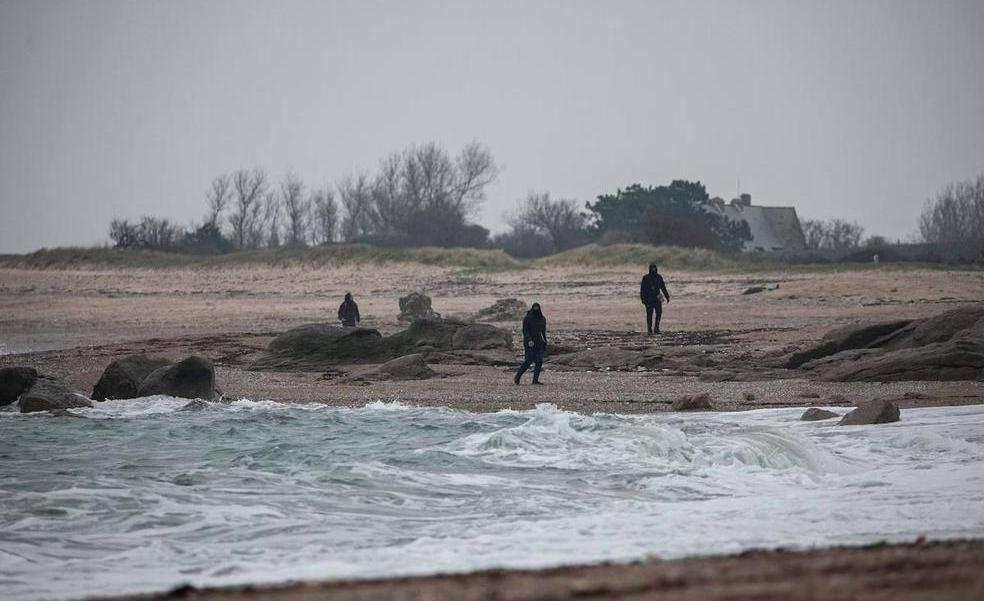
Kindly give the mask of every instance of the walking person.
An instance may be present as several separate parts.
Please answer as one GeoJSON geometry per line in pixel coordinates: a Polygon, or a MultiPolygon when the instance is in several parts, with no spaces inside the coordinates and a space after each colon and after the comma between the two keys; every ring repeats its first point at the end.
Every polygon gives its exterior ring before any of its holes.
{"type": "Polygon", "coordinates": [[[343,327],[356,327],[361,320],[358,305],[353,299],[352,295],[349,291],[345,296],[343,301],[338,310],[338,318],[341,322],[343,327]]]}
{"type": "Polygon", "coordinates": [[[665,302],[669,303],[670,299],[663,277],[658,272],[657,264],[650,264],[648,273],[642,279],[640,293],[641,300],[646,308],[647,331],[649,335],[659,334],[663,300],[665,296],[665,302]]]}
{"type": "Polygon", "coordinates": [[[533,378],[532,383],[537,385],[542,384],[539,379],[543,361],[543,355],[547,347],[546,332],[546,320],[542,313],[539,303],[533,303],[530,310],[526,314],[523,320],[524,361],[515,375],[514,383],[519,386],[522,375],[533,365],[533,378]]]}

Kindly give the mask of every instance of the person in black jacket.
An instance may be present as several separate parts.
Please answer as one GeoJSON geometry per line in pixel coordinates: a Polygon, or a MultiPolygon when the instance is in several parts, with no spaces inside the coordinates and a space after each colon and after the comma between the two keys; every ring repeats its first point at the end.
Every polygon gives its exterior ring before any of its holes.
{"type": "Polygon", "coordinates": [[[546,320],[542,313],[539,303],[533,303],[530,310],[526,314],[523,320],[524,362],[519,368],[514,378],[514,383],[519,386],[522,375],[527,371],[531,364],[533,365],[533,384],[541,384],[539,378],[543,361],[543,354],[547,346],[546,333],[546,320]]]}
{"type": "Polygon", "coordinates": [[[640,293],[641,300],[646,308],[647,331],[649,335],[660,333],[663,296],[668,304],[670,298],[662,276],[658,272],[657,264],[650,264],[649,273],[642,278],[640,293]]]}
{"type": "Polygon", "coordinates": [[[344,302],[339,306],[338,313],[338,318],[342,323],[343,327],[356,327],[361,320],[357,303],[353,299],[351,292],[345,294],[344,302]]]}

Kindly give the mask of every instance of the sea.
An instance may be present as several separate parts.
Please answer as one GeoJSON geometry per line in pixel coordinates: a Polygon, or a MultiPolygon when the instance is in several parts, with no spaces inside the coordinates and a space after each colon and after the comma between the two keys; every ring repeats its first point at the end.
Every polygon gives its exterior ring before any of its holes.
{"type": "Polygon", "coordinates": [[[486,413],[378,402],[355,408],[245,400],[208,404],[167,397],[102,402],[67,416],[0,411],[0,592],[8,600],[74,599],[165,591],[184,585],[272,584],[311,579],[326,580],[460,572],[491,568],[531,568],[596,562],[729,554],[749,549],[795,548],[984,536],[984,406],[904,409],[900,423],[842,428],[835,421],[800,422],[801,408],[654,415],[576,414],[545,403],[532,410],[486,413]]]}

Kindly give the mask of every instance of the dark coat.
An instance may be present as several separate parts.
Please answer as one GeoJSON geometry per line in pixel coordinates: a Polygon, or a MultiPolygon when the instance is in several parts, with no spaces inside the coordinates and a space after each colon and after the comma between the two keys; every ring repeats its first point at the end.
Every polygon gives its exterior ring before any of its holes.
{"type": "Polygon", "coordinates": [[[641,302],[647,306],[654,306],[663,300],[660,296],[660,291],[668,302],[670,297],[665,285],[665,282],[660,274],[646,274],[642,279],[640,291],[641,302]]]}
{"type": "Polygon", "coordinates": [[[536,314],[532,310],[527,312],[523,320],[523,345],[525,350],[529,348],[528,343],[532,340],[534,343],[534,350],[543,351],[546,347],[547,343],[546,334],[546,321],[542,313],[536,314]]]}
{"type": "Polygon", "coordinates": [[[338,318],[345,326],[354,326],[361,320],[357,303],[353,300],[347,298],[340,306],[338,310],[338,318]]]}

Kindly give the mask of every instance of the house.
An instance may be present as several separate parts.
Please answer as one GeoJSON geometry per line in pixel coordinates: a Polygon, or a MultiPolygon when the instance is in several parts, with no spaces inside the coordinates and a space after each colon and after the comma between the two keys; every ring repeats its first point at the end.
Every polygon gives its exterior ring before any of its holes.
{"type": "Polygon", "coordinates": [[[751,195],[742,193],[740,197],[727,204],[719,196],[710,200],[713,209],[732,220],[743,221],[748,224],[752,238],[744,243],[743,252],[794,252],[806,250],[805,238],[795,208],[791,207],[775,207],[755,206],[751,204],[751,195]]]}

